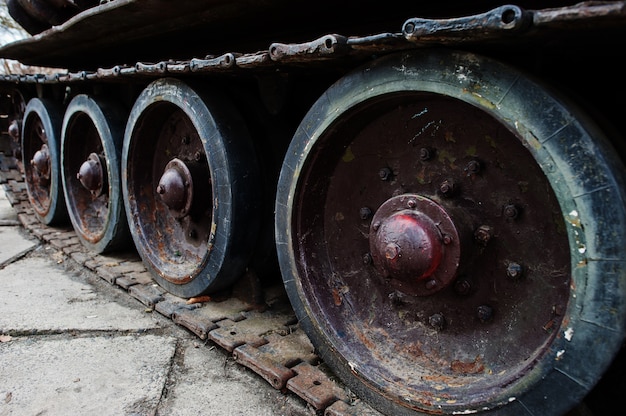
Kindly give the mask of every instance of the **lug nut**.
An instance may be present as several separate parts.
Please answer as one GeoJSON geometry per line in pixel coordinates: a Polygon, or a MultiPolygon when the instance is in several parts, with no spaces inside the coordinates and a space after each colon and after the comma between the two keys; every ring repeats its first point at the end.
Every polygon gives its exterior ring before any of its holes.
{"type": "Polygon", "coordinates": [[[504,208],[503,210],[504,216],[510,219],[516,219],[519,215],[519,209],[513,204],[507,204],[504,208]]]}
{"type": "Polygon", "coordinates": [[[466,279],[461,279],[457,280],[454,286],[454,290],[458,295],[465,296],[469,295],[471,291],[471,283],[466,279]]]}
{"type": "Polygon", "coordinates": [[[435,288],[437,286],[437,282],[435,279],[431,279],[427,281],[425,285],[426,289],[430,290],[435,288]]]}
{"type": "Polygon", "coordinates": [[[362,207],[359,211],[360,218],[363,220],[366,220],[370,218],[372,214],[372,212],[370,208],[366,207],[362,207]]]}
{"type": "Polygon", "coordinates": [[[390,168],[386,167],[379,169],[379,178],[384,181],[390,181],[393,174],[390,168]]]}
{"type": "Polygon", "coordinates": [[[446,179],[440,184],[439,189],[440,192],[444,197],[448,197],[452,196],[455,190],[455,185],[453,180],[451,179],[446,179]]]}
{"type": "Polygon", "coordinates": [[[475,230],[474,235],[474,237],[476,241],[484,245],[485,245],[489,242],[492,237],[493,233],[492,227],[491,227],[487,225],[481,225],[475,230]]]}
{"type": "Polygon", "coordinates": [[[424,161],[428,161],[432,159],[434,155],[434,150],[426,147],[422,147],[419,152],[419,156],[420,160],[424,161]]]}
{"type": "Polygon", "coordinates": [[[492,319],[493,315],[493,308],[487,305],[480,305],[477,309],[477,317],[480,321],[484,323],[489,321],[492,319]]]}
{"type": "Polygon", "coordinates": [[[506,273],[508,277],[514,280],[519,280],[522,276],[523,272],[523,268],[520,264],[513,262],[512,262],[508,264],[506,273]]]}
{"type": "Polygon", "coordinates": [[[468,175],[477,174],[481,171],[481,165],[479,161],[475,160],[470,160],[472,161],[469,161],[465,168],[465,172],[466,171],[468,175]]]}
{"type": "Polygon", "coordinates": [[[428,321],[431,326],[435,329],[438,330],[442,330],[444,329],[446,324],[445,317],[440,313],[436,313],[431,316],[430,316],[428,321]]]}

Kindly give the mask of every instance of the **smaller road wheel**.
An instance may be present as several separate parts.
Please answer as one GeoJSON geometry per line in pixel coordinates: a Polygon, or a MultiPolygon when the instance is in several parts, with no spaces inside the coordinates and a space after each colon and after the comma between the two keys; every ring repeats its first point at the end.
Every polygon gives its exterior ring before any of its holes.
{"type": "Polygon", "coordinates": [[[67,221],[67,213],[62,188],[62,183],[60,165],[60,143],[59,139],[62,125],[62,110],[53,102],[33,97],[28,103],[25,110],[22,127],[22,155],[25,179],[29,200],[36,215],[42,223],[49,225],[57,225],[67,221]]]}
{"type": "Polygon", "coordinates": [[[138,252],[158,283],[171,293],[185,298],[225,288],[241,276],[250,260],[259,233],[260,201],[259,173],[254,149],[244,122],[229,102],[228,97],[220,95],[213,88],[210,95],[203,95],[183,82],[172,79],[163,79],[151,83],[139,96],[131,112],[125,133],[122,161],[124,199],[131,232],[138,252]]]}
{"type": "Polygon", "coordinates": [[[90,251],[101,253],[125,247],[131,242],[125,215],[121,188],[120,171],[120,157],[125,124],[125,118],[122,111],[113,104],[84,95],[78,95],[72,99],[65,113],[62,130],[61,158],[63,187],[67,208],[71,222],[80,240],[90,251]]]}

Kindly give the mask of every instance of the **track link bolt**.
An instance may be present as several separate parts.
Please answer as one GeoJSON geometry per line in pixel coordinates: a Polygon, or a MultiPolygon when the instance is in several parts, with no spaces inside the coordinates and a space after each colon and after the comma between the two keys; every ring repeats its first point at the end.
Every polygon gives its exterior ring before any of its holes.
{"type": "Polygon", "coordinates": [[[384,181],[388,181],[392,179],[393,173],[390,168],[386,167],[379,169],[379,178],[384,181]]]}
{"type": "Polygon", "coordinates": [[[476,314],[477,312],[477,318],[483,323],[485,323],[491,320],[493,316],[493,310],[491,306],[487,305],[480,305],[477,309],[476,314]]]}
{"type": "Polygon", "coordinates": [[[434,328],[435,329],[440,331],[444,329],[446,325],[446,321],[444,315],[440,313],[436,313],[432,315],[431,315],[428,320],[430,326],[434,328]]]}
{"type": "Polygon", "coordinates": [[[506,272],[508,277],[512,279],[513,280],[518,280],[522,277],[523,273],[523,268],[520,264],[513,262],[512,262],[508,264],[506,272]]]}

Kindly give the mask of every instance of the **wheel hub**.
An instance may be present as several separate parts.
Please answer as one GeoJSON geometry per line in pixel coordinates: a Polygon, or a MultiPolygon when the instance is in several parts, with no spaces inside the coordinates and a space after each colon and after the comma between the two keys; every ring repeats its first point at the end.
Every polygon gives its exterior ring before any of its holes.
{"type": "Polygon", "coordinates": [[[33,158],[30,163],[36,171],[41,182],[48,182],[50,178],[50,155],[48,147],[46,144],[43,144],[41,148],[34,154],[33,158]]]}
{"type": "Polygon", "coordinates": [[[421,296],[433,294],[450,285],[455,278],[460,265],[461,245],[460,233],[451,217],[441,205],[430,199],[414,194],[405,194],[390,198],[379,207],[371,222],[369,242],[373,262],[379,273],[398,289],[409,294],[421,296]]]}
{"type": "Polygon", "coordinates": [[[91,153],[86,160],[80,167],[77,178],[81,183],[84,188],[91,192],[93,196],[98,196],[102,194],[104,183],[105,174],[104,171],[104,166],[99,155],[95,153],[91,153]]]}
{"type": "Polygon", "coordinates": [[[189,169],[184,162],[176,158],[170,161],[166,166],[156,189],[157,193],[173,215],[177,218],[181,218],[188,214],[190,210],[193,198],[193,185],[192,176],[189,169]]]}

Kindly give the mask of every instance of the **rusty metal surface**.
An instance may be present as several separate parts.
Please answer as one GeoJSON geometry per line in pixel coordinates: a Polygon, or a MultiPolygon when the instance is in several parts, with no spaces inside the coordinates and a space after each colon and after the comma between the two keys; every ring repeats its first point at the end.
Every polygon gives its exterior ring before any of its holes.
{"type": "MultiPolygon", "coordinates": [[[[149,276],[137,255],[130,253],[103,255],[91,255],[80,243],[72,229],[45,226],[37,220],[28,201],[22,173],[18,170],[19,166],[13,163],[14,168],[0,170],[0,181],[23,226],[35,236],[64,255],[67,261],[73,261],[90,270],[135,298],[145,306],[171,319],[178,324],[188,329],[202,340],[206,340],[231,352],[235,360],[255,372],[275,388],[286,392],[290,391],[320,411],[327,409],[328,415],[337,416],[365,415],[383,416],[360,400],[336,379],[315,353],[312,344],[294,319],[294,315],[282,286],[270,287],[264,290],[265,307],[261,308],[232,297],[193,303],[164,292],[149,276]]],[[[0,155],[4,166],[10,166],[9,159],[0,155]]]]}

